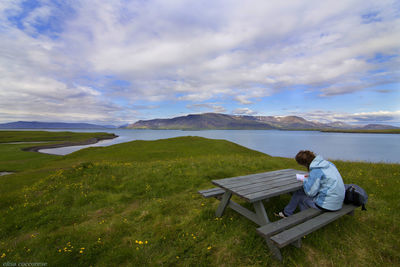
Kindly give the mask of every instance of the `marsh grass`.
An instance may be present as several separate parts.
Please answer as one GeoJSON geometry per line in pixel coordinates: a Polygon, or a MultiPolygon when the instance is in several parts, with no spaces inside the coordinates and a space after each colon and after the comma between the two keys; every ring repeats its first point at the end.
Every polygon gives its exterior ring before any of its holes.
{"type": "Polygon", "coordinates": [[[396,128],[397,129],[322,129],[321,132],[330,132],[349,133],[365,133],[384,134],[400,134],[400,129],[396,128]]]}
{"type": "MultiPolygon", "coordinates": [[[[289,246],[282,250],[284,259],[283,263],[276,262],[269,252],[262,238],[257,235],[255,224],[229,209],[220,220],[214,214],[218,204],[218,200],[202,198],[196,191],[212,187],[210,180],[286,168],[300,169],[293,159],[271,157],[226,141],[192,137],[181,137],[156,141],[137,141],[106,147],[89,148],[64,156],[53,156],[30,152],[25,159],[34,163],[25,168],[20,167],[19,173],[1,177],[0,195],[0,258],[0,262],[47,262],[52,266],[174,266],[349,266],[392,266],[400,264],[399,241],[399,200],[400,166],[396,164],[378,164],[335,161],[346,183],[356,183],[366,189],[370,196],[367,213],[357,209],[354,217],[346,216],[304,238],[302,250],[289,246]]],[[[269,217],[274,220],[273,212],[282,209],[290,198],[287,194],[265,202],[269,217]]],[[[18,157],[20,145],[0,145],[0,149],[9,149],[9,157],[18,157]]],[[[1,162],[5,167],[13,165],[6,160],[1,162]]],[[[236,198],[242,205],[249,205],[236,198]]]]}

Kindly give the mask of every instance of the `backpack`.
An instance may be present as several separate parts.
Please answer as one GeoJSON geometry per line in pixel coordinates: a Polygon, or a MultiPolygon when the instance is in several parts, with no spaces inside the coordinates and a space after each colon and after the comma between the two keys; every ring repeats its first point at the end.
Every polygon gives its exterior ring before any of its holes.
{"type": "Polygon", "coordinates": [[[357,206],[362,206],[362,210],[366,210],[365,206],[367,202],[368,198],[368,196],[364,189],[357,185],[353,184],[345,184],[345,196],[344,203],[346,204],[350,204],[350,203],[357,206]]]}

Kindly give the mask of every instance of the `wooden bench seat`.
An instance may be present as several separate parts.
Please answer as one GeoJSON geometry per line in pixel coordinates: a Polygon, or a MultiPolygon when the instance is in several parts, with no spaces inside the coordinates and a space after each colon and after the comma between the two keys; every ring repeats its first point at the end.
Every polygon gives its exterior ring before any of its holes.
{"type": "Polygon", "coordinates": [[[216,187],[214,188],[203,190],[198,191],[198,193],[202,195],[203,197],[208,198],[213,197],[217,198],[222,196],[225,192],[222,188],[216,187]]]}
{"type": "Polygon", "coordinates": [[[314,209],[308,209],[300,212],[288,217],[263,226],[257,229],[258,233],[265,238],[268,246],[273,254],[280,260],[283,260],[279,249],[291,244],[301,247],[301,238],[324,226],[346,214],[353,214],[354,210],[357,206],[344,204],[341,210],[333,212],[324,212],[314,209]]]}

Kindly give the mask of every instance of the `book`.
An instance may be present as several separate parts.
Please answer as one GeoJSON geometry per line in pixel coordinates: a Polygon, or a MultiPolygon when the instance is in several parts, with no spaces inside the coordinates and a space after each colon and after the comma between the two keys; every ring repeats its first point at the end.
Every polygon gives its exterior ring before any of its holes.
{"type": "Polygon", "coordinates": [[[296,174],[296,179],[299,181],[304,181],[304,179],[308,178],[308,174],[296,174]]]}

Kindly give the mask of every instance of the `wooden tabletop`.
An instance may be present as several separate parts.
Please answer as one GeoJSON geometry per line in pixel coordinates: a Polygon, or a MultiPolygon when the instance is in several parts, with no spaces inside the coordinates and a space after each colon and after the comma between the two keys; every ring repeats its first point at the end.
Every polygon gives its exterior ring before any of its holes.
{"type": "Polygon", "coordinates": [[[302,182],[297,181],[296,174],[306,174],[306,172],[293,169],[284,169],[275,171],[235,177],[216,180],[212,180],[213,184],[243,198],[249,202],[254,202],[287,193],[298,190],[298,189],[302,188],[302,182]]]}

